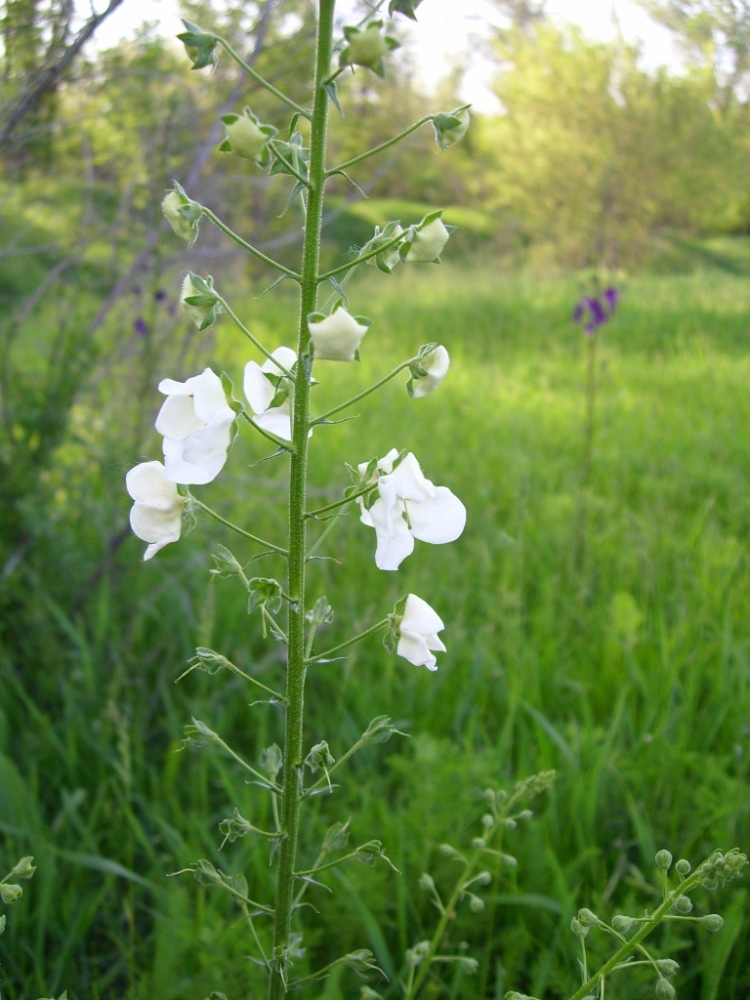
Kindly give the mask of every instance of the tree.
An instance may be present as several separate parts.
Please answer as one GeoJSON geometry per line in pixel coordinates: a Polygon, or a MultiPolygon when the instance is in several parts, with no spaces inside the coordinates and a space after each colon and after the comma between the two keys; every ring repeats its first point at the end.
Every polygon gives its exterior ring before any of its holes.
{"type": "Polygon", "coordinates": [[[720,87],[720,106],[724,112],[737,100],[746,103],[750,97],[750,0],[640,0],[641,4],[654,19],[675,33],[689,58],[710,67],[720,87]]]}

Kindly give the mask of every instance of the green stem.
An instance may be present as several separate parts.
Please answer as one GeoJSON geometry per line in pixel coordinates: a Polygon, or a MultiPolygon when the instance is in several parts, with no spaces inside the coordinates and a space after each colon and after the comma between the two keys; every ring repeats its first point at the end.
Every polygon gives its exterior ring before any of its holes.
{"type": "Polygon", "coordinates": [[[428,122],[432,121],[434,115],[427,115],[422,118],[407,128],[397,135],[364,153],[354,157],[346,161],[327,172],[328,177],[357,164],[383,151],[396,144],[428,122]]]}
{"type": "Polygon", "coordinates": [[[244,537],[249,539],[264,547],[268,550],[282,555],[287,556],[287,550],[273,544],[243,529],[224,518],[212,509],[200,501],[191,494],[191,503],[225,526],[244,537]]]}
{"type": "Polygon", "coordinates": [[[287,168],[288,172],[304,185],[308,187],[308,180],[297,168],[293,163],[288,160],[280,150],[277,143],[271,141],[268,145],[277,159],[287,168]]]}
{"type": "Polygon", "coordinates": [[[306,517],[310,519],[318,518],[320,516],[331,511],[339,508],[371,492],[375,488],[371,483],[364,487],[364,488],[341,499],[325,506],[306,513],[306,517]]]}
{"type": "Polygon", "coordinates": [[[230,228],[208,208],[201,205],[202,214],[206,216],[215,226],[227,235],[237,244],[257,258],[270,266],[296,281],[300,281],[300,275],[296,272],[288,268],[266,255],[249,243],[244,240],[230,228]]]}
{"type": "Polygon", "coordinates": [[[235,62],[253,79],[291,109],[307,119],[311,118],[310,112],[299,105],[280,91],[267,81],[242,59],[222,37],[216,36],[218,42],[235,62]]]}
{"type": "Polygon", "coordinates": [[[280,448],[290,453],[294,450],[290,442],[268,431],[257,423],[251,414],[244,410],[242,416],[253,428],[257,432],[280,448]]]}
{"type": "Polygon", "coordinates": [[[306,662],[309,664],[328,658],[331,654],[335,653],[350,646],[364,638],[375,633],[388,624],[390,619],[386,618],[355,636],[323,652],[310,657],[306,662]]]}
{"type": "Polygon", "coordinates": [[[321,274],[319,278],[321,283],[338,274],[351,271],[360,265],[380,255],[400,242],[405,234],[401,233],[396,235],[389,241],[365,253],[360,254],[357,258],[321,274]]]}
{"type": "Polygon", "coordinates": [[[314,426],[327,420],[332,416],[366,397],[380,388],[415,361],[419,359],[412,358],[407,361],[394,368],[391,372],[366,389],[318,417],[313,420],[311,426],[314,426]]]}
{"type": "Polygon", "coordinates": [[[304,356],[309,339],[307,316],[316,309],[325,177],[325,162],[329,100],[323,84],[330,71],[335,0],[319,0],[311,137],[308,202],[302,257],[297,366],[293,423],[294,451],[290,458],[289,513],[289,542],[287,592],[292,600],[288,609],[288,653],[283,768],[283,789],[280,813],[282,839],[279,854],[273,934],[273,954],[267,1000],[281,1000],[287,993],[286,967],[293,911],[296,857],[302,789],[304,688],[307,665],[305,659],[306,480],[307,476],[311,362],[304,356]]]}
{"type": "Polygon", "coordinates": [[[233,321],[238,328],[258,349],[266,358],[274,363],[285,375],[291,379],[293,378],[292,373],[289,371],[273,357],[271,352],[260,342],[242,322],[227,303],[221,296],[217,295],[216,297],[223,310],[233,321]]]}
{"type": "Polygon", "coordinates": [[[598,983],[617,967],[629,955],[639,947],[641,943],[667,915],[679,895],[686,893],[701,881],[696,872],[668,895],[660,905],[640,927],[632,937],[626,940],[610,959],[571,996],[568,1000],[582,1000],[593,992],[598,983]]]}

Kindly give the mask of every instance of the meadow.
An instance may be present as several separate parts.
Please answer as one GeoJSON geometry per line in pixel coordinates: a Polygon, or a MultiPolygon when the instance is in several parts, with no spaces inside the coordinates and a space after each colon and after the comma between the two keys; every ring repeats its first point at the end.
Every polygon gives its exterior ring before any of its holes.
{"type": "MultiPolygon", "coordinates": [[[[326,364],[313,398],[318,413],[359,391],[430,340],[447,345],[453,366],[438,394],[410,401],[399,378],[357,408],[358,418],[314,430],[310,485],[324,506],[350,482],[345,468],[401,447],[414,451],[429,479],[450,486],[468,507],[467,531],[450,548],[424,547],[395,576],[375,570],[373,533],[353,514],[338,521],[311,576],[312,593],[325,594],[335,611],[329,645],[380,618],[408,591],[426,596],[446,623],[438,673],[432,675],[386,653],[377,637],[361,643],[344,660],[313,668],[307,701],[308,742],[326,739],[337,758],[376,715],[388,715],[405,735],[355,756],[303,835],[303,849],[313,852],[329,824],[350,818],[355,840],[381,839],[399,875],[383,865],[336,868],[323,906],[309,911],[306,944],[317,965],[347,948],[370,947],[392,983],[374,987],[394,1000],[403,951],[427,935],[435,917],[419,876],[451,877],[438,845],[468,846],[484,811],[481,789],[507,787],[541,769],[558,773],[529,826],[507,834],[503,847],[519,864],[483,892],[484,914],[459,911],[449,942],[481,960],[477,978],[451,971],[423,996],[490,1000],[513,988],[555,1000],[578,984],[571,916],[583,905],[603,915],[643,911],[653,903],[653,855],[662,846],[697,863],[715,847],[749,847],[750,501],[747,431],[750,426],[750,260],[740,240],[627,277],[616,316],[599,333],[597,406],[590,482],[582,487],[585,338],[570,316],[581,290],[575,275],[513,268],[477,253],[384,275],[357,275],[349,289],[352,311],[373,316],[359,366],[326,364]]],[[[175,685],[198,645],[214,648],[266,683],[279,684],[283,664],[229,580],[209,581],[210,553],[220,541],[244,561],[253,554],[208,520],[144,566],[139,540],[109,545],[128,522],[123,473],[141,458],[158,458],[158,437],[144,430],[159,403],[156,381],[192,375],[207,363],[241,383],[242,364],[251,357],[223,317],[212,335],[154,371],[144,342],[129,363],[141,366],[126,408],[108,403],[106,371],[80,402],[51,472],[46,543],[4,580],[5,640],[0,651],[0,869],[31,853],[39,867],[0,940],[0,989],[5,1000],[68,992],[69,1000],[183,1000],[220,991],[230,998],[256,994],[243,925],[226,897],[176,872],[201,857],[228,871],[244,870],[252,887],[270,883],[268,849],[246,838],[222,848],[218,824],[236,805],[261,826],[267,806],[233,761],[212,750],[180,749],[183,725],[198,717],[253,760],[281,735],[277,708],[256,704],[230,675],[192,672],[175,685]]],[[[750,997],[747,888],[742,884],[699,900],[700,912],[721,911],[726,925],[718,936],[670,923],[659,948],[680,963],[678,995],[703,1000],[750,997]]],[[[280,538],[284,524],[284,466],[248,439],[236,443],[222,478],[194,492],[227,517],[266,537],[280,538]]],[[[295,303],[284,287],[259,301],[240,286],[231,304],[271,346],[290,342],[295,303]]],[[[316,1000],[349,1000],[360,992],[352,972],[339,972],[307,993],[316,1000]]],[[[650,979],[632,974],[618,981],[617,1000],[653,995],[650,979]]]]}

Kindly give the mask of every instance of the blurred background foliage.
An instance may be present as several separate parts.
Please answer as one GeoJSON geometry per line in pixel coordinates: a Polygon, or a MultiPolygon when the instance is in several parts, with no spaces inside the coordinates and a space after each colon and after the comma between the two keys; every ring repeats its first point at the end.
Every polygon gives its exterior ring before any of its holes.
{"type": "MultiPolygon", "coordinates": [[[[407,224],[437,205],[456,226],[443,266],[356,278],[352,309],[375,317],[362,365],[329,370],[317,391],[319,411],[375,379],[426,341],[444,341],[455,361],[449,380],[417,413],[399,385],[363,408],[363,420],[316,432],[312,489],[332,500],[344,484],[344,467],[402,445],[415,450],[430,478],[453,487],[471,511],[466,537],[450,551],[419,551],[395,580],[374,571],[371,539],[352,516],[340,528],[332,551],[345,565],[325,564],[315,573],[340,622],[363,627],[409,589],[426,595],[446,620],[449,653],[435,678],[391,659],[374,643],[311,679],[309,743],[328,738],[336,757],[381,712],[415,736],[356,760],[337,799],[320,801],[304,849],[313,853],[328,822],[352,815],[357,842],[379,836],[404,876],[344,868],[306,937],[313,966],[353,947],[370,946],[392,979],[382,995],[396,998],[400,955],[429,932],[430,905],[416,885],[422,870],[439,871],[437,844],[473,836],[482,810],[480,791],[554,766],[559,784],[531,832],[505,845],[521,864],[489,890],[487,919],[460,914],[454,938],[481,958],[480,978],[428,984],[426,997],[492,997],[513,986],[553,998],[572,988],[576,970],[569,918],[580,904],[607,912],[648,907],[651,858],[661,845],[696,861],[716,845],[748,847],[748,533],[749,97],[750,6],[736,0],[655,0],[646,5],[684,47],[685,70],[646,72],[630,44],[595,42],[546,18],[542,2],[496,0],[497,19],[483,57],[492,62],[499,113],[476,115],[464,142],[443,154],[428,126],[369,166],[331,184],[323,253],[335,262],[393,217],[407,224]],[[622,309],[605,332],[585,566],[572,557],[580,494],[583,345],[569,318],[585,273],[604,267],[624,280],[622,309]]],[[[300,244],[300,219],[284,209],[287,188],[218,150],[220,114],[247,106],[283,131],[290,124],[271,99],[224,58],[213,76],[191,71],[183,52],[148,25],[113,49],[92,46],[99,23],[124,0],[93,8],[67,0],[5,0],[0,6],[0,418],[0,862],[33,853],[40,867],[0,940],[0,990],[11,1000],[67,990],[74,1000],[257,995],[245,931],[223,899],[173,873],[201,855],[230,870],[244,869],[261,898],[270,878],[266,852],[242,840],[219,853],[218,821],[237,807],[262,827],[266,807],[228,760],[178,749],[182,726],[195,714],[251,758],[280,736],[279,718],[226,680],[193,675],[174,686],[197,645],[211,646],[275,684],[282,664],[227,583],[206,586],[209,548],[227,537],[207,523],[145,567],[128,527],[124,473],[141,458],[159,457],[153,426],[159,377],[185,378],[209,364],[238,378],[247,355],[224,321],[199,337],[176,307],[184,271],[208,273],[269,347],[293,341],[296,302],[287,285],[258,301],[272,278],[205,222],[195,248],[182,248],[161,220],[160,201],[173,178],[261,249],[293,267],[300,244]]],[[[218,5],[182,4],[186,18],[223,33],[256,70],[304,104],[314,7],[304,0],[218,5]]],[[[362,71],[342,82],[343,120],[334,115],[329,160],[341,162],[430,112],[458,106],[459,68],[424,94],[407,59],[396,52],[385,84],[362,71]]],[[[750,996],[750,940],[743,889],[717,903],[728,923],[718,939],[671,931],[663,949],[682,963],[686,994],[703,1000],[750,996]]],[[[240,446],[205,500],[269,538],[283,532],[284,470],[254,441],[240,446]]],[[[357,985],[343,973],[312,993],[324,1000],[353,996],[357,985]]],[[[636,998],[651,988],[634,977],[617,995],[636,998]]]]}

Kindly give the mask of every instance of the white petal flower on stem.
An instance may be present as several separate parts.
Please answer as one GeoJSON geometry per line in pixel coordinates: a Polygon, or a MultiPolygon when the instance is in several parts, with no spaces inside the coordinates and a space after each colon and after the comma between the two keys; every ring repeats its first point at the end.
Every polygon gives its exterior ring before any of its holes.
{"type": "Polygon", "coordinates": [[[436,218],[415,232],[412,243],[404,259],[408,262],[433,262],[438,259],[451,234],[440,218],[436,218]]]}
{"type": "Polygon", "coordinates": [[[225,463],[231,439],[231,430],[235,415],[227,401],[221,380],[209,367],[203,373],[182,383],[169,379],[162,380],[158,387],[167,397],[156,418],[156,430],[164,436],[163,448],[167,478],[173,482],[184,484],[205,484],[215,479],[225,463]]]}
{"type": "Polygon", "coordinates": [[[254,422],[260,427],[285,440],[292,440],[291,421],[291,397],[292,385],[288,386],[289,393],[272,406],[273,401],[281,395],[278,388],[266,376],[282,376],[283,371],[279,364],[289,372],[297,362],[296,352],[287,347],[281,347],[271,353],[274,360],[268,360],[261,366],[252,361],[247,363],[244,370],[243,386],[245,395],[255,415],[254,422]]]}
{"type": "Polygon", "coordinates": [[[437,633],[444,628],[444,623],[429,604],[414,594],[409,594],[406,600],[403,616],[398,623],[399,640],[397,646],[397,654],[405,658],[414,665],[423,666],[432,671],[437,670],[437,660],[431,651],[447,651],[437,633]]]}
{"type": "Polygon", "coordinates": [[[135,535],[149,544],[143,556],[144,560],[149,560],[164,546],[179,539],[181,533],[182,511],[185,501],[178,493],[175,483],[167,478],[164,467],[161,462],[154,461],[140,464],[126,474],[126,488],[134,503],[130,516],[130,524],[135,535]]]}
{"type": "Polygon", "coordinates": [[[176,190],[172,190],[165,195],[161,205],[163,215],[176,235],[191,245],[195,242],[198,234],[198,220],[190,221],[181,213],[180,209],[190,204],[190,201],[176,190]]]}
{"type": "MultiPolygon", "coordinates": [[[[352,361],[357,359],[359,345],[368,330],[369,323],[362,322],[363,317],[354,317],[340,305],[331,315],[318,320],[308,318],[308,326],[313,346],[315,360],[329,360],[352,361]]],[[[312,318],[319,314],[311,314],[312,318]]]]}
{"type": "MultiPolygon", "coordinates": [[[[397,465],[398,452],[393,448],[378,464],[373,478],[378,488],[379,497],[368,510],[360,498],[361,522],[375,528],[377,541],[375,560],[379,569],[396,570],[403,560],[413,551],[415,538],[433,544],[444,544],[459,538],[465,526],[466,510],[462,502],[446,487],[437,487],[425,477],[413,453],[409,453],[397,465]]],[[[363,463],[358,468],[363,475],[367,466],[363,463]]]]}
{"type": "Polygon", "coordinates": [[[445,347],[440,344],[431,354],[420,360],[420,366],[428,373],[416,380],[411,392],[412,398],[423,398],[437,389],[445,377],[449,369],[450,361],[449,355],[445,347]]]}

